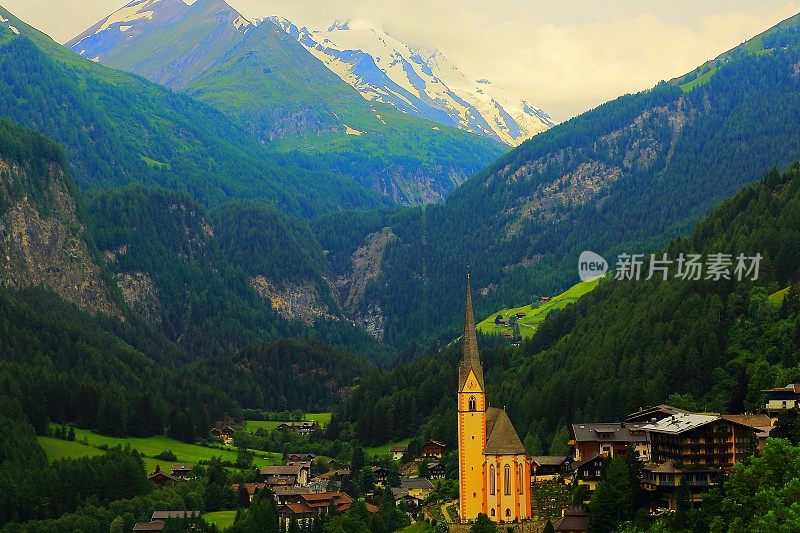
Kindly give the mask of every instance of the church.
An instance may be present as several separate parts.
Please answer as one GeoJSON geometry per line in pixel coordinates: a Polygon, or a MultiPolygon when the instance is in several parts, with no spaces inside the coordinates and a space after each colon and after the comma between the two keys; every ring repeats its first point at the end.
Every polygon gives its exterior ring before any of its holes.
{"type": "Polygon", "coordinates": [[[459,497],[461,521],[473,521],[481,513],[486,514],[494,522],[512,522],[531,518],[531,463],[524,447],[505,410],[487,406],[483,375],[478,348],[471,296],[470,281],[468,275],[464,331],[461,359],[458,370],[458,402],[459,497]]]}

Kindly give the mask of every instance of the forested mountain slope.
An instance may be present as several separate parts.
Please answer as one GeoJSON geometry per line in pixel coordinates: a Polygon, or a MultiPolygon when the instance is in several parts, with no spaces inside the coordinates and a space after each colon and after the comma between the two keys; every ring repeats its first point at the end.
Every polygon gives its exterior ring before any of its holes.
{"type": "Polygon", "coordinates": [[[128,71],[201,100],[232,116],[262,145],[277,152],[297,151],[316,154],[321,165],[358,180],[365,187],[397,203],[416,204],[442,200],[443,196],[503,153],[505,149],[496,141],[408,115],[380,102],[368,102],[290,36],[268,20],[256,26],[222,0],[199,0],[190,6],[176,0],[140,0],[126,6],[67,43],[74,52],[108,66],[128,71]]]}
{"type": "MultiPolygon", "coordinates": [[[[248,274],[279,277],[288,267],[264,252],[263,246],[274,250],[281,241],[285,260],[292,260],[297,272],[282,278],[322,291],[325,287],[320,264],[309,260],[306,253],[307,226],[270,207],[255,203],[223,205],[211,217],[184,194],[138,187],[97,194],[90,199],[88,213],[66,170],[63,150],[49,140],[4,120],[0,124],[0,250],[3,259],[0,281],[0,395],[16,399],[38,432],[43,433],[49,421],[69,422],[107,434],[143,436],[162,433],[168,425],[172,436],[189,441],[208,435],[209,424],[240,409],[331,409],[357,380],[375,370],[365,358],[315,340],[284,338],[314,334],[340,346],[354,345],[364,354],[380,353],[364,334],[349,324],[334,320],[302,320],[279,316],[250,283],[248,274]],[[235,218],[258,234],[249,234],[240,226],[230,223],[218,238],[213,235],[213,219],[235,218]],[[95,234],[103,255],[95,248],[95,234]]],[[[338,312],[329,295],[327,302],[332,314],[338,312]]]]}
{"type": "Polygon", "coordinates": [[[382,339],[401,346],[436,336],[448,341],[458,329],[462,273],[471,269],[476,290],[476,312],[480,315],[527,302],[537,295],[558,293],[575,282],[577,258],[584,249],[610,255],[622,249],[646,252],[687,231],[712,205],[774,166],[783,167],[800,157],[800,77],[796,66],[800,58],[800,35],[792,20],[752,42],[743,45],[707,79],[690,87],[663,82],[647,92],[620,97],[529,140],[459,188],[444,205],[387,216],[338,214],[322,219],[318,225],[323,247],[328,251],[337,276],[347,280],[354,270],[352,257],[382,231],[392,236],[382,251],[376,274],[353,307],[353,317],[382,322],[382,339]]]}
{"type": "Polygon", "coordinates": [[[340,209],[378,206],[384,204],[377,194],[350,178],[329,170],[326,165],[298,154],[276,154],[265,149],[242,127],[217,110],[137,77],[107,68],[75,55],[0,7],[0,14],[5,22],[0,24],[0,114],[49,136],[67,148],[73,177],[81,188],[107,188],[136,182],[187,191],[203,204],[212,205],[233,198],[250,198],[264,200],[294,214],[309,216],[340,209]]]}
{"type": "MultiPolygon", "coordinates": [[[[757,280],[710,280],[654,279],[650,281],[606,281],[577,302],[545,320],[534,337],[517,350],[488,346],[482,348],[490,403],[505,406],[534,454],[545,450],[552,437],[569,422],[618,420],[640,407],[671,401],[691,409],[734,412],[753,411],[760,405],[760,390],[800,380],[800,163],[782,174],[773,169],[762,181],[749,186],[721,204],[687,237],[672,241],[663,251],[673,260],[681,253],[763,255],[757,280]],[[777,303],[767,296],[788,287],[785,298],[777,303]]],[[[442,438],[454,438],[454,404],[457,346],[440,354],[397,368],[390,373],[364,382],[343,411],[343,420],[353,422],[361,439],[377,442],[418,434],[426,438],[438,431],[442,438]]],[[[553,442],[565,441],[563,433],[553,442]]]]}
{"type": "Polygon", "coordinates": [[[339,307],[325,278],[326,272],[320,248],[305,222],[291,218],[274,208],[255,202],[236,202],[224,204],[209,214],[186,194],[136,186],[94,193],[89,197],[88,210],[97,244],[127,303],[140,317],[161,330],[190,353],[201,355],[219,355],[235,351],[255,342],[282,337],[310,335],[363,350],[364,354],[378,356],[384,351],[363,332],[342,319],[339,307]]]}

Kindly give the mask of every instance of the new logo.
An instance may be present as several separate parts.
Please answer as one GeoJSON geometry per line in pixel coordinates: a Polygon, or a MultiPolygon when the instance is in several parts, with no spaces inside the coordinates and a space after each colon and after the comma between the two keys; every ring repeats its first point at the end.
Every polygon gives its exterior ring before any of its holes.
{"type": "Polygon", "coordinates": [[[578,271],[580,279],[585,282],[592,281],[604,275],[608,270],[609,266],[607,261],[601,256],[591,251],[585,251],[580,254],[578,265],[578,271]]]}

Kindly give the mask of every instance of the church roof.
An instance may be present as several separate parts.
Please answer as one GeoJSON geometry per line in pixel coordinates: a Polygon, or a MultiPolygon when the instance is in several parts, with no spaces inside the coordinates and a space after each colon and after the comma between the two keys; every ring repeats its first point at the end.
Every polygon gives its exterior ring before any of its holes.
{"type": "Polygon", "coordinates": [[[462,342],[462,354],[459,366],[459,382],[458,391],[463,390],[470,372],[473,371],[482,390],[485,390],[484,384],[483,373],[478,350],[477,338],[472,306],[470,278],[468,274],[467,281],[464,332],[462,342]]]}
{"type": "Polygon", "coordinates": [[[486,412],[486,420],[487,442],[483,453],[486,455],[513,455],[526,454],[526,451],[505,410],[489,407],[486,412]]]}

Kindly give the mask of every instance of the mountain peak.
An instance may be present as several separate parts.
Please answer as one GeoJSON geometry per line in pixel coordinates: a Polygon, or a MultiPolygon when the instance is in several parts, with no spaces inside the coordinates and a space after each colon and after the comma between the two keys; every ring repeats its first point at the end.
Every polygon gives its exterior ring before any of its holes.
{"type": "Polygon", "coordinates": [[[380,26],[363,19],[337,19],[325,30],[310,31],[296,26],[285,19],[271,19],[294,38],[334,73],[361,93],[365,99],[389,104],[403,112],[494,139],[510,145],[516,145],[553,125],[553,121],[543,112],[533,113],[524,111],[519,98],[508,91],[496,87],[487,79],[471,81],[442,50],[412,46],[393,36],[380,26]]]}
{"type": "Polygon", "coordinates": [[[351,21],[349,20],[340,20],[336,19],[327,29],[328,32],[339,31],[346,31],[350,29],[350,25],[351,21]]]}

